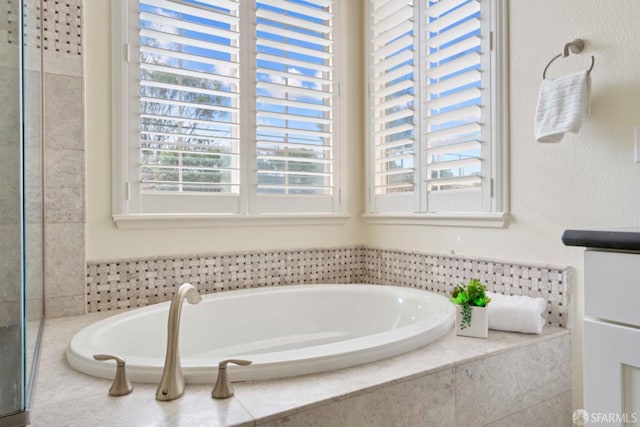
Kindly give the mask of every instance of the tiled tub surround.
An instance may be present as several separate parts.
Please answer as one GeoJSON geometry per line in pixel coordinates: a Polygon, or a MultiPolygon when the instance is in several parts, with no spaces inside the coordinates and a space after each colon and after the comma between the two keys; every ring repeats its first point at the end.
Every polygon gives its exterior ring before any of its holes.
{"type": "Polygon", "coordinates": [[[88,263],[86,280],[87,308],[88,313],[145,306],[170,299],[180,283],[193,283],[201,293],[265,286],[317,283],[361,283],[384,284],[420,288],[447,295],[455,285],[474,276],[487,284],[489,290],[508,295],[525,295],[544,298],[547,302],[547,324],[570,328],[570,269],[565,267],[527,265],[493,260],[358,247],[265,251],[182,257],[126,260],[88,263]]]}
{"type": "Polygon", "coordinates": [[[255,425],[372,427],[397,425],[410,426],[571,426],[571,366],[570,361],[571,331],[548,325],[541,336],[491,331],[487,340],[455,336],[453,332],[426,347],[382,361],[332,372],[279,380],[235,383],[235,396],[226,400],[212,400],[210,395],[215,379],[208,385],[188,385],[183,398],[170,402],[155,401],[155,385],[135,383],[133,394],[118,398],[107,396],[110,381],[80,374],[67,366],[64,356],[65,345],[77,330],[113,313],[96,313],[90,315],[47,320],[44,332],[39,374],[32,411],[32,425],[37,427],[54,425],[77,426],[97,425],[112,426],[152,425],[157,426],[188,425],[224,426],[228,425],[249,426],[255,425]]]}

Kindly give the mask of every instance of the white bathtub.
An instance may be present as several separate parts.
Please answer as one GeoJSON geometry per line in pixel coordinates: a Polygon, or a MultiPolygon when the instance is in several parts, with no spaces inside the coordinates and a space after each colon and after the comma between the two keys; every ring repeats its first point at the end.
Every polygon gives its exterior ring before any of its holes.
{"type": "MultiPolygon", "coordinates": [[[[409,288],[374,285],[301,285],[242,290],[205,295],[201,304],[192,305],[184,301],[179,342],[184,376],[187,383],[215,383],[218,361],[228,358],[250,359],[254,364],[245,367],[229,366],[232,381],[268,379],[314,373],[357,365],[389,357],[419,348],[443,336],[454,326],[454,307],[445,297],[430,292],[409,288]]],[[[141,382],[159,382],[164,364],[168,310],[170,301],[118,314],[93,324],[77,333],[71,340],[66,353],[69,365],[82,372],[99,377],[114,378],[115,364],[95,361],[91,356],[101,352],[126,358],[128,379],[141,382]]]]}

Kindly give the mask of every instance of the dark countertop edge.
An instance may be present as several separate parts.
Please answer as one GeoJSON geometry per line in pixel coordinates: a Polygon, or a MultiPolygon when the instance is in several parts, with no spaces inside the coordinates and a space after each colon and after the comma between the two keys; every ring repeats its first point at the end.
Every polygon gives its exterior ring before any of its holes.
{"type": "Polygon", "coordinates": [[[567,246],[576,246],[594,248],[640,251],[640,228],[636,231],[633,229],[612,229],[610,230],[565,230],[562,236],[562,242],[567,246]]]}

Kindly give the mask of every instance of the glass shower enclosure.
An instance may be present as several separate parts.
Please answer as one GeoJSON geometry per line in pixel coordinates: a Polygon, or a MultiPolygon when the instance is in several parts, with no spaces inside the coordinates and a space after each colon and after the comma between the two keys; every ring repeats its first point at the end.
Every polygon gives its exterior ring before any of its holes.
{"type": "Polygon", "coordinates": [[[40,335],[44,316],[43,291],[44,228],[43,189],[43,132],[42,107],[43,103],[42,30],[42,0],[5,0],[0,7],[0,118],[0,427],[28,424],[28,410],[40,335]]]}

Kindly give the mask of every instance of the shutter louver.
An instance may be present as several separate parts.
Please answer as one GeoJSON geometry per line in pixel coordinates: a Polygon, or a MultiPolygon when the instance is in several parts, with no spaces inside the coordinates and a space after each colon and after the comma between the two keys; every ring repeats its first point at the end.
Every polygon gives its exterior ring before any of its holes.
{"type": "Polygon", "coordinates": [[[481,34],[480,13],[480,4],[478,0],[441,0],[436,2],[427,0],[426,11],[426,56],[427,78],[426,86],[427,130],[427,190],[432,194],[446,190],[479,190],[482,184],[482,89],[481,38],[488,36],[481,34]]]}
{"type": "Polygon", "coordinates": [[[200,0],[196,2],[160,0],[140,0],[140,36],[139,40],[140,60],[140,190],[143,194],[200,192],[211,193],[237,194],[239,190],[239,66],[238,62],[239,42],[239,2],[235,0],[200,0]]]}
{"type": "Polygon", "coordinates": [[[405,193],[414,191],[414,55],[413,0],[378,0],[372,2],[371,19],[371,58],[373,71],[371,92],[373,136],[375,194],[405,193]]]}
{"type": "Polygon", "coordinates": [[[256,2],[256,96],[257,126],[256,130],[257,190],[259,195],[298,195],[331,196],[334,191],[334,142],[333,138],[334,118],[333,22],[332,0],[308,0],[304,1],[271,0],[256,2]]]}

